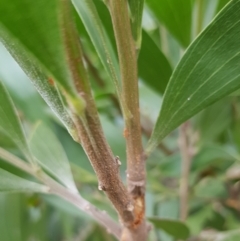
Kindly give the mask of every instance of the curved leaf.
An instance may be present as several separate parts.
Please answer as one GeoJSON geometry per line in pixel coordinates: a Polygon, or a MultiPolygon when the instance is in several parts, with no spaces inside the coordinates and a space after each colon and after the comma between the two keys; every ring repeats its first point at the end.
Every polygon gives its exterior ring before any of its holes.
{"type": "MultiPolygon", "coordinates": [[[[139,51],[138,64],[139,76],[147,85],[151,87],[156,91],[161,94],[163,94],[171,75],[172,71],[171,67],[167,59],[146,31],[142,30],[142,42],[140,52],[139,51]]],[[[101,21],[103,24],[108,36],[111,42],[114,47],[114,41],[115,41],[113,29],[109,12],[105,5],[101,2],[97,0],[95,4],[99,14],[102,18],[101,21]]]]}
{"type": "Polygon", "coordinates": [[[158,19],[160,22],[164,24],[169,31],[170,32],[175,36],[184,47],[186,47],[189,45],[191,38],[191,31],[192,9],[192,0],[181,0],[175,1],[177,0],[147,0],[146,2],[147,4],[158,19]]]}
{"type": "Polygon", "coordinates": [[[43,185],[38,184],[19,177],[0,168],[0,192],[48,192],[49,188],[43,185]]]}
{"type": "Polygon", "coordinates": [[[33,161],[27,144],[25,136],[14,106],[12,101],[9,95],[4,87],[2,82],[0,80],[0,134],[1,132],[6,136],[14,143],[30,162],[32,162],[33,161]]]}
{"type": "Polygon", "coordinates": [[[170,219],[165,219],[154,217],[148,218],[148,220],[153,223],[156,228],[164,230],[166,232],[175,238],[180,239],[184,239],[184,240],[188,238],[190,234],[189,228],[182,222],[178,220],[170,219]]]}
{"type": "Polygon", "coordinates": [[[240,19],[239,15],[240,7],[240,0],[233,0],[213,21],[192,44],[187,51],[174,72],[166,90],[160,114],[147,148],[147,152],[150,153],[164,137],[186,120],[213,103],[234,91],[240,87],[240,71],[239,67],[240,59],[240,43],[239,39],[240,33],[240,19]]]}
{"type": "Polygon", "coordinates": [[[0,219],[0,226],[1,240],[4,241],[13,241],[11,240],[18,241],[22,241],[21,228],[21,216],[22,212],[20,203],[21,201],[20,196],[21,195],[17,193],[13,194],[13,193],[8,194],[4,193],[0,193],[0,217],[5,217],[0,219]]]}
{"type": "Polygon", "coordinates": [[[70,189],[77,192],[72,176],[69,163],[66,155],[60,143],[52,131],[41,123],[39,123],[34,131],[30,141],[30,148],[34,156],[37,160],[41,166],[42,166],[47,170],[61,182],[65,185],[70,189]]]}
{"type": "Polygon", "coordinates": [[[140,76],[148,86],[152,87],[154,91],[159,92],[157,93],[163,94],[170,78],[172,71],[171,67],[168,61],[164,55],[148,34],[147,32],[143,31],[142,34],[143,39],[142,40],[142,45],[139,56],[138,60],[138,64],[139,74],[140,76]]]}
{"type": "Polygon", "coordinates": [[[50,107],[64,124],[74,139],[76,139],[75,132],[75,128],[73,122],[66,109],[59,94],[55,80],[62,84],[62,85],[68,93],[75,94],[69,80],[69,74],[66,66],[64,52],[64,45],[61,38],[60,28],[58,22],[58,6],[54,0],[53,3],[46,5],[50,8],[41,12],[35,10],[39,6],[28,0],[16,1],[15,6],[7,3],[1,3],[0,16],[0,39],[8,50],[31,80],[38,91],[50,107]],[[27,6],[29,10],[28,14],[21,14],[16,16],[13,14],[15,18],[10,18],[9,15],[13,10],[14,12],[17,5],[21,9],[27,6]],[[43,24],[42,18],[48,19],[51,24],[43,24]],[[33,30],[33,24],[42,26],[33,30]],[[48,32],[51,32],[52,39],[49,38],[48,32]],[[1,15],[2,8],[6,12],[1,15]],[[52,27],[54,31],[50,31],[52,27]],[[49,55],[46,60],[47,53],[49,55]],[[17,25],[20,29],[14,26],[17,25]]]}
{"type": "Polygon", "coordinates": [[[218,12],[231,0],[218,0],[217,11],[218,12]]]}
{"type": "Polygon", "coordinates": [[[144,0],[128,0],[131,13],[131,17],[132,31],[133,37],[135,41],[136,49],[140,49],[141,45],[141,41],[142,23],[142,17],[144,5],[144,0]]]}
{"type": "MultiPolygon", "coordinates": [[[[73,122],[65,106],[64,105],[56,85],[53,81],[52,79],[47,79],[45,75],[37,69],[35,69],[35,71],[31,73],[31,80],[33,84],[42,97],[49,106],[51,109],[62,122],[64,125],[68,130],[71,135],[74,135],[74,131],[75,127],[73,122]]],[[[31,67],[34,68],[34,66],[31,67]]]]}
{"type": "Polygon", "coordinates": [[[101,18],[99,16],[96,8],[92,0],[73,0],[73,3],[86,29],[89,35],[103,65],[107,72],[111,78],[115,86],[118,93],[119,93],[119,84],[120,72],[118,63],[117,59],[107,35],[102,24],[101,18]]]}
{"type": "Polygon", "coordinates": [[[10,2],[6,0],[1,0],[0,17],[0,39],[8,49],[12,49],[11,53],[18,62],[21,67],[23,66],[27,73],[35,70],[31,68],[31,61],[34,62],[35,67],[39,68],[52,78],[60,83],[69,93],[73,93],[73,88],[70,80],[70,76],[67,67],[64,49],[64,44],[61,35],[61,30],[59,20],[59,1],[55,0],[48,1],[48,0],[37,1],[27,0],[17,0],[10,2]],[[28,61],[21,62],[27,57],[28,61]],[[21,57],[22,53],[26,56],[21,57]]]}

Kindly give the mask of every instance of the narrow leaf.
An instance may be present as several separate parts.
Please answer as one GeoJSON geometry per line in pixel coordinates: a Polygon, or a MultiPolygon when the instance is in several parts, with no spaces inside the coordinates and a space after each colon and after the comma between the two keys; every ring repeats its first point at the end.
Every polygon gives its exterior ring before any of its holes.
{"type": "Polygon", "coordinates": [[[4,170],[0,168],[0,192],[48,192],[49,188],[43,185],[38,184],[19,177],[4,170]]]}
{"type": "Polygon", "coordinates": [[[240,20],[239,16],[240,6],[240,0],[234,0],[223,10],[192,44],[187,51],[174,72],[167,88],[160,113],[152,135],[147,148],[147,152],[150,153],[164,137],[186,120],[216,101],[233,92],[240,87],[240,71],[239,67],[240,59],[240,43],[239,39],[240,33],[240,20]]]}
{"type": "Polygon", "coordinates": [[[61,30],[59,20],[59,1],[55,0],[48,1],[48,0],[37,1],[27,0],[15,0],[14,2],[10,2],[7,0],[1,0],[0,17],[0,39],[7,48],[12,50],[11,53],[18,62],[21,67],[24,66],[25,71],[30,72],[34,70],[31,67],[31,61],[34,62],[35,67],[39,68],[50,77],[59,82],[69,93],[73,93],[73,89],[66,61],[64,50],[64,44],[61,35],[61,30]],[[27,57],[30,61],[22,61],[27,57]],[[26,56],[21,57],[22,53],[26,56]]]}
{"type": "MultiPolygon", "coordinates": [[[[51,109],[61,121],[73,137],[74,140],[75,138],[75,132],[74,134],[75,127],[73,122],[65,106],[59,93],[57,85],[53,82],[55,81],[50,78],[47,78],[46,75],[45,75],[36,68],[34,72],[31,72],[31,74],[29,74],[29,76],[35,87],[45,101],[51,109]]],[[[31,68],[33,69],[34,67],[32,64],[31,68]]]]}
{"type": "MultiPolygon", "coordinates": [[[[142,33],[142,41],[141,48],[138,59],[138,65],[139,75],[142,80],[149,86],[159,93],[163,94],[171,75],[172,71],[169,62],[155,43],[151,38],[147,32],[143,30],[142,33]],[[154,59],[156,61],[151,61],[154,59]]],[[[110,15],[108,10],[104,4],[101,1],[97,0],[95,3],[98,12],[101,17],[101,21],[107,33],[109,39],[111,40],[112,46],[114,46],[115,39],[112,24],[110,15]]]]}
{"type": "Polygon", "coordinates": [[[217,12],[218,12],[231,0],[218,0],[217,12]]]}
{"type": "Polygon", "coordinates": [[[172,72],[171,67],[168,61],[161,51],[148,34],[144,30],[142,34],[142,38],[143,37],[142,41],[142,45],[139,56],[138,60],[138,64],[139,74],[140,76],[148,86],[152,87],[155,91],[161,94],[163,94],[170,78],[172,72]]]}
{"type": "Polygon", "coordinates": [[[153,223],[156,228],[163,230],[172,236],[177,239],[184,239],[184,240],[188,238],[190,234],[190,232],[187,226],[182,222],[178,220],[165,219],[154,217],[148,218],[148,220],[153,223]]]}
{"type": "Polygon", "coordinates": [[[187,47],[189,45],[191,37],[191,31],[192,9],[192,0],[177,0],[179,1],[173,0],[146,0],[147,5],[148,5],[151,10],[162,24],[164,24],[169,31],[170,32],[177,38],[182,45],[183,47],[187,47]]]}
{"type": "Polygon", "coordinates": [[[11,54],[31,80],[38,91],[50,107],[63,123],[75,140],[74,125],[64,105],[58,92],[57,86],[55,82],[59,82],[66,91],[70,94],[75,94],[72,88],[64,53],[65,49],[60,30],[60,26],[58,12],[59,7],[56,0],[51,1],[51,3],[47,1],[35,4],[31,1],[27,0],[20,1],[18,0],[10,4],[5,0],[1,3],[0,16],[0,39],[11,54]],[[25,8],[29,8],[26,14],[21,14],[25,8]],[[16,11],[20,14],[15,14],[16,11]],[[41,7],[43,3],[44,7],[41,7]]]}
{"type": "Polygon", "coordinates": [[[52,131],[41,123],[38,123],[31,138],[30,143],[30,147],[32,152],[34,156],[42,167],[44,168],[70,189],[77,192],[72,176],[68,160],[63,148],[58,140],[52,131]]]}
{"type": "Polygon", "coordinates": [[[120,72],[119,67],[116,56],[114,52],[110,42],[102,24],[102,21],[98,14],[97,10],[92,0],[73,0],[73,3],[86,29],[98,54],[101,61],[104,67],[111,78],[113,82],[118,93],[119,93],[119,84],[120,72]]]}
{"type": "Polygon", "coordinates": [[[32,162],[33,161],[27,144],[23,130],[16,112],[15,108],[11,99],[8,93],[4,87],[2,82],[0,80],[0,132],[1,132],[6,136],[14,143],[30,162],[32,162]]]}
{"type": "Polygon", "coordinates": [[[131,20],[133,37],[135,41],[136,49],[140,49],[141,45],[141,41],[142,23],[142,17],[144,4],[144,0],[129,0],[129,5],[131,13],[131,20]]]}
{"type": "Polygon", "coordinates": [[[4,241],[22,241],[21,224],[21,219],[22,209],[20,195],[22,194],[16,193],[11,193],[9,194],[5,193],[1,193],[0,196],[0,217],[2,217],[0,220],[0,226],[1,240],[4,241]]]}

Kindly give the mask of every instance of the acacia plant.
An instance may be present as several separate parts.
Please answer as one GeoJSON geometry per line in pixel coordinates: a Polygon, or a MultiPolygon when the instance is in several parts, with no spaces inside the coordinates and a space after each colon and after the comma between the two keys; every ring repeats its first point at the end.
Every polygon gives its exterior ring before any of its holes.
{"type": "MultiPolygon", "coordinates": [[[[109,200],[118,216],[117,219],[113,211],[101,211],[101,205],[91,203],[81,195],[87,191],[76,183],[86,183],[84,172],[76,173],[77,167],[71,164],[72,170],[60,141],[64,143],[64,137],[61,141],[53,134],[54,130],[48,127],[49,119],[33,126],[30,121],[26,121],[19,111],[19,103],[15,102],[16,108],[1,79],[0,84],[0,159],[16,168],[0,167],[0,191],[31,192],[44,193],[43,197],[54,195],[66,201],[90,216],[111,235],[122,241],[139,241],[154,240],[151,230],[158,228],[178,239],[184,240],[189,237],[189,229],[185,223],[189,212],[190,163],[196,153],[192,129],[193,124],[188,120],[211,105],[240,88],[240,0],[225,1],[179,0],[147,0],[144,7],[144,0],[41,0],[0,0],[0,40],[31,81],[33,85],[59,120],[51,118],[57,128],[64,127],[75,142],[79,144],[77,148],[83,149],[96,175],[98,184],[93,187],[90,192],[98,190],[106,195],[105,202],[109,200]],[[161,195],[163,183],[154,174],[154,166],[158,164],[150,160],[158,160],[175,152],[171,142],[176,143],[177,137],[182,158],[182,171],[179,184],[174,192],[180,197],[180,219],[161,219],[161,217],[146,217],[146,206],[151,206],[145,199],[147,171],[149,178],[148,190],[161,195]],[[117,148],[113,150],[103,130],[104,120],[100,119],[102,111],[101,105],[105,100],[108,104],[105,109],[117,129],[124,125],[122,132],[126,143],[126,161],[121,157],[117,148]],[[158,103],[149,102],[150,105],[157,106],[160,113],[153,125],[152,118],[145,115],[143,108],[139,104],[139,87],[154,91],[154,95],[161,96],[158,103]],[[151,19],[152,29],[148,28],[147,19],[151,19]],[[174,130],[179,127],[179,138],[174,130]]],[[[82,164],[81,158],[77,156],[79,169],[82,164]]],[[[165,188],[171,193],[169,181],[165,188]]],[[[31,101],[28,105],[38,109],[31,101]]],[[[123,138],[116,133],[115,139],[123,138]]],[[[15,78],[15,86],[19,80],[15,78]]]]}

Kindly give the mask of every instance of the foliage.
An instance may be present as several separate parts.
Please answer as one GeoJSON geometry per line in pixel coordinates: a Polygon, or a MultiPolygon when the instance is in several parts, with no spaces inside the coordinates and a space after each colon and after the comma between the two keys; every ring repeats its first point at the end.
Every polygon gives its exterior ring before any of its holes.
{"type": "Polygon", "coordinates": [[[239,234],[240,126],[240,100],[238,95],[240,86],[240,41],[240,0],[184,0],[179,1],[167,0],[128,0],[128,7],[125,0],[87,0],[49,0],[34,1],[28,0],[2,0],[0,6],[0,203],[0,225],[1,241],[110,240],[120,239],[121,231],[118,220],[120,215],[123,228],[131,230],[126,223],[137,223],[136,217],[141,216],[141,208],[145,193],[145,156],[147,177],[146,192],[146,220],[154,226],[147,240],[156,241],[192,240],[207,241],[239,240],[239,234]],[[139,90],[140,107],[138,110],[138,99],[137,86],[139,90]],[[138,81],[133,78],[138,74],[138,81]]]}

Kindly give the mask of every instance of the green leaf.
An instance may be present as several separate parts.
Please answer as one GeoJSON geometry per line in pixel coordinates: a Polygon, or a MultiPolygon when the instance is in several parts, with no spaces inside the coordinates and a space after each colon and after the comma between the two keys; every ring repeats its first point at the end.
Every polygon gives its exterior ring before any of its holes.
{"type": "Polygon", "coordinates": [[[141,45],[141,41],[142,23],[142,17],[144,5],[144,0],[128,0],[131,13],[131,19],[132,31],[133,37],[135,41],[136,49],[140,49],[141,45]]]}
{"type": "Polygon", "coordinates": [[[36,2],[31,0],[15,0],[13,3],[6,0],[1,0],[0,17],[0,39],[7,48],[8,50],[11,49],[11,53],[23,69],[27,72],[35,71],[31,66],[32,64],[42,72],[47,73],[48,77],[58,81],[69,93],[73,93],[73,88],[71,82],[69,73],[66,62],[64,45],[61,34],[61,30],[59,22],[59,1],[55,0],[50,1],[46,0],[36,2]],[[24,57],[20,57],[23,53],[24,57]],[[24,60],[27,56],[28,60],[24,60]]]}
{"type": "Polygon", "coordinates": [[[218,0],[217,12],[218,12],[231,0],[218,0]]]}
{"type": "Polygon", "coordinates": [[[142,34],[143,39],[142,40],[142,45],[139,56],[138,60],[138,64],[139,74],[140,76],[148,86],[150,86],[153,90],[159,92],[157,93],[163,94],[170,78],[172,72],[171,67],[168,61],[161,51],[148,34],[147,32],[143,31],[142,34]]]}
{"type": "Polygon", "coordinates": [[[147,148],[149,154],[163,138],[182,123],[213,103],[234,91],[240,87],[240,72],[239,68],[240,54],[240,43],[239,39],[240,31],[240,20],[239,16],[240,6],[240,0],[234,0],[224,9],[193,43],[186,52],[173,74],[166,91],[160,113],[152,135],[147,148]]]}
{"type": "Polygon", "coordinates": [[[48,171],[67,187],[72,190],[77,192],[72,176],[68,160],[63,148],[58,140],[52,131],[46,126],[40,123],[38,123],[31,138],[30,143],[30,148],[34,156],[42,167],[48,171]]]}
{"type": "Polygon", "coordinates": [[[18,117],[13,103],[8,93],[4,87],[2,82],[0,80],[0,132],[1,132],[11,140],[21,151],[30,162],[33,162],[32,157],[29,150],[23,130],[18,117]]]}
{"type": "Polygon", "coordinates": [[[75,128],[75,127],[73,122],[64,104],[60,95],[57,87],[51,79],[47,79],[45,75],[36,69],[33,73],[36,75],[34,76],[32,75],[31,81],[32,81],[35,87],[45,101],[49,106],[51,109],[61,121],[75,140],[74,132],[75,128]]]}
{"type": "Polygon", "coordinates": [[[227,97],[222,99],[214,104],[208,107],[198,114],[194,120],[194,124],[195,130],[198,130],[199,134],[199,140],[203,143],[207,144],[205,143],[218,139],[216,138],[225,131],[226,131],[232,122],[232,115],[231,117],[232,107],[231,98],[227,97]]]}
{"type": "MultiPolygon", "coordinates": [[[[222,236],[221,241],[238,241],[240,238],[240,233],[239,229],[235,229],[237,230],[232,230],[225,232],[220,232],[221,238],[222,236]]],[[[216,237],[215,241],[217,241],[217,240],[219,236],[219,232],[216,236],[216,237]]]]}
{"type": "Polygon", "coordinates": [[[57,86],[55,82],[52,78],[46,76],[46,75],[38,64],[32,60],[31,61],[25,51],[22,51],[20,55],[17,51],[18,47],[17,43],[16,48],[12,48],[9,44],[12,40],[10,38],[9,41],[5,43],[5,46],[21,67],[25,72],[32,82],[34,86],[52,110],[62,122],[66,127],[70,133],[73,133],[74,125],[63,103],[58,91],[57,86]]]}
{"type": "Polygon", "coordinates": [[[13,141],[9,136],[4,133],[0,131],[0,147],[2,147],[6,149],[11,148],[12,148],[16,147],[15,143],[13,141]]]}
{"type": "Polygon", "coordinates": [[[21,178],[6,171],[0,168],[0,192],[48,192],[49,188],[47,187],[34,182],[29,181],[25,179],[21,178]]]}
{"type": "MultiPolygon", "coordinates": [[[[143,30],[142,33],[142,43],[141,48],[138,59],[138,63],[139,75],[142,80],[149,86],[159,93],[162,94],[164,91],[170,78],[172,71],[169,62],[155,43],[151,38],[147,32],[143,30]],[[156,61],[151,61],[154,59],[156,61]]],[[[111,19],[109,12],[105,5],[98,0],[95,3],[95,4],[99,14],[102,18],[101,21],[104,27],[113,46],[115,41],[111,19]]]]}
{"type": "Polygon", "coordinates": [[[71,163],[71,167],[72,171],[75,181],[80,183],[80,184],[84,183],[82,184],[95,184],[93,185],[97,184],[97,179],[95,175],[81,167],[73,163],[71,163]]]}
{"type": "Polygon", "coordinates": [[[181,239],[187,239],[189,236],[190,232],[187,226],[182,222],[178,220],[170,219],[163,219],[155,217],[148,218],[148,220],[153,223],[156,228],[163,230],[174,237],[174,238],[181,239]]]}
{"type": "Polygon", "coordinates": [[[187,47],[189,45],[191,37],[191,32],[192,10],[192,0],[177,0],[179,1],[173,0],[146,0],[147,4],[160,22],[160,23],[164,24],[169,31],[170,32],[175,36],[182,45],[183,47],[187,47]]]}
{"type": "Polygon", "coordinates": [[[120,72],[118,62],[115,54],[112,47],[109,39],[106,33],[102,24],[102,21],[98,14],[97,10],[92,0],[73,0],[73,3],[86,29],[98,54],[101,61],[104,67],[111,78],[115,86],[118,93],[119,93],[119,84],[120,72]]]}
{"type": "Polygon", "coordinates": [[[4,241],[22,241],[21,224],[21,215],[20,194],[16,193],[6,194],[8,193],[1,193],[0,196],[0,217],[2,217],[0,220],[0,226],[1,240],[4,241]]]}
{"type": "Polygon", "coordinates": [[[199,198],[204,199],[210,199],[219,198],[219,199],[223,198],[227,196],[227,192],[224,181],[222,179],[215,176],[213,177],[207,177],[201,180],[200,181],[194,188],[195,195],[199,198]]]}

